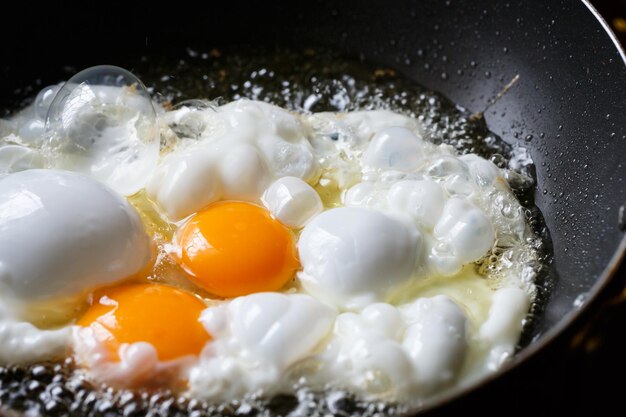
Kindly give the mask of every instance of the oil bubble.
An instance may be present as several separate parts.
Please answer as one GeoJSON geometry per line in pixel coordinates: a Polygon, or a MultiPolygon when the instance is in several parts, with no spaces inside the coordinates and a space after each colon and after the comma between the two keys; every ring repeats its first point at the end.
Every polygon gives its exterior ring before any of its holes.
{"type": "Polygon", "coordinates": [[[51,105],[54,99],[62,86],[63,85],[52,85],[45,88],[40,91],[36,97],[34,103],[34,110],[36,115],[38,119],[45,121],[51,105]]]}
{"type": "Polygon", "coordinates": [[[160,141],[156,124],[156,115],[150,96],[142,82],[130,72],[119,67],[102,65],[89,68],[77,73],[61,87],[51,103],[45,121],[46,140],[44,149],[50,168],[59,168],[84,173],[108,185],[122,195],[131,195],[142,189],[154,169],[158,159],[160,141]]]}
{"type": "Polygon", "coordinates": [[[192,99],[186,100],[175,105],[172,109],[173,114],[175,115],[174,120],[168,121],[169,126],[172,130],[179,138],[198,139],[207,128],[206,121],[205,112],[209,111],[216,112],[217,107],[217,103],[207,100],[192,99]]]}

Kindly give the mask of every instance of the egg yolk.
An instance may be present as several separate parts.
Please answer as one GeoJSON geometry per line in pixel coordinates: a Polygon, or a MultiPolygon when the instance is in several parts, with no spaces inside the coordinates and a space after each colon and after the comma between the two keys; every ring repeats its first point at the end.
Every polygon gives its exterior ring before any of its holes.
{"type": "Polygon", "coordinates": [[[213,204],[195,215],[177,233],[177,241],[180,248],[180,264],[196,283],[215,295],[223,297],[235,297],[258,292],[279,290],[292,278],[299,265],[290,231],[261,207],[249,203],[229,201],[213,204]]]}
{"type": "Polygon", "coordinates": [[[187,292],[169,286],[158,284],[127,284],[120,286],[106,289],[96,294],[95,301],[78,322],[78,325],[92,328],[97,339],[105,345],[114,359],[119,360],[118,349],[122,343],[148,342],[156,349],[158,358],[163,361],[171,360],[188,355],[198,355],[204,346],[211,338],[199,321],[200,314],[206,306],[203,302],[187,292]]]}

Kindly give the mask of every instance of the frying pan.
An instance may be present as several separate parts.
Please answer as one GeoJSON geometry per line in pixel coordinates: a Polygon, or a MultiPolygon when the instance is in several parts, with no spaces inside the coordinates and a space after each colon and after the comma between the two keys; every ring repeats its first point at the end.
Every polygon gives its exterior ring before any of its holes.
{"type": "Polygon", "coordinates": [[[550,372],[547,352],[554,351],[560,339],[571,337],[606,297],[606,288],[619,267],[626,248],[624,229],[626,130],[626,58],[605,23],[585,0],[516,0],[497,2],[486,0],[358,1],[256,2],[251,4],[232,0],[215,4],[174,4],[163,12],[152,7],[106,3],[95,5],[49,2],[3,20],[4,45],[0,73],[0,109],[12,106],[13,91],[38,79],[45,85],[66,77],[65,66],[80,68],[106,63],[123,66],[138,54],[161,54],[193,44],[209,48],[232,44],[304,46],[326,46],[373,63],[390,67],[414,81],[439,92],[473,112],[482,112],[490,129],[509,143],[523,142],[535,162],[537,183],[534,200],[543,214],[552,239],[554,253],[552,267],[557,280],[532,343],[496,376],[462,392],[458,391],[431,404],[425,413],[445,414],[471,410],[496,401],[517,408],[533,402],[531,388],[520,386],[533,380],[527,369],[532,369],[537,381],[550,372]],[[500,97],[497,93],[517,75],[518,82],[500,97]]]}

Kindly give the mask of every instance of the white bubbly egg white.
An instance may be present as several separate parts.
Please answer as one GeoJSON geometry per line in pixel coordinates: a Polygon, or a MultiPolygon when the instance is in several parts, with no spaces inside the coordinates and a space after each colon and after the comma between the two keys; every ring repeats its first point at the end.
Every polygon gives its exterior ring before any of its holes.
{"type": "Polygon", "coordinates": [[[0,299],[3,308],[0,313],[0,360],[4,362],[19,362],[57,357],[67,348],[69,330],[40,330],[24,320],[38,320],[32,312],[39,312],[44,318],[39,318],[42,323],[51,312],[41,308],[41,304],[55,308],[55,300],[61,307],[74,306],[85,296],[87,291],[125,279],[137,273],[148,265],[152,256],[150,241],[136,212],[125,199],[91,178],[71,172],[52,170],[29,170],[10,175],[0,180],[0,299]]]}
{"type": "Polygon", "coordinates": [[[268,210],[282,223],[293,228],[298,229],[302,227],[312,218],[323,211],[323,204],[320,197],[312,187],[302,180],[296,177],[281,177],[270,185],[265,192],[262,198],[263,203],[268,210]]]}
{"type": "MultiPolygon", "coordinates": [[[[284,177],[295,177],[307,182],[315,182],[319,173],[319,167],[308,139],[308,129],[296,116],[278,107],[264,103],[240,100],[215,109],[209,108],[191,113],[196,121],[199,116],[203,123],[195,131],[195,138],[181,141],[175,150],[164,157],[147,187],[148,192],[171,220],[179,220],[198,211],[213,202],[224,199],[260,202],[263,193],[274,180],[284,177]]],[[[165,115],[165,120],[172,124],[184,124],[191,110],[184,108],[165,115]]]]}
{"type": "MultiPolygon", "coordinates": [[[[146,183],[147,193],[167,221],[178,222],[219,200],[242,200],[265,206],[274,217],[294,231],[302,268],[288,293],[259,293],[220,302],[205,309],[200,320],[213,337],[196,362],[188,362],[190,395],[222,402],[261,390],[268,394],[290,390],[291,383],[305,381],[318,388],[344,388],[371,398],[406,401],[419,400],[498,369],[513,353],[534,295],[533,270],[525,263],[535,255],[527,242],[531,236],[521,207],[506,184],[503,171],[477,155],[458,156],[451,146],[430,144],[418,120],[386,110],[343,113],[296,114],[266,103],[241,100],[221,106],[185,106],[159,114],[157,123],[166,142],[154,173],[143,171],[136,183],[146,183]],[[487,260],[495,266],[487,277],[479,274],[474,263],[487,260]]],[[[55,216],[65,219],[60,210],[85,225],[90,237],[102,232],[104,247],[84,255],[85,262],[63,271],[54,268],[86,249],[73,246],[81,239],[80,230],[49,224],[29,189],[0,209],[28,248],[36,247],[42,258],[31,264],[17,260],[19,276],[0,273],[0,292],[26,299],[63,294],[68,285],[76,291],[115,280],[124,273],[98,275],[117,247],[118,267],[128,273],[144,262],[146,244],[136,218],[121,202],[105,213],[106,205],[90,208],[95,199],[59,199],[55,216]],[[29,227],[48,231],[57,226],[54,245],[48,234],[34,240],[29,227]],[[38,278],[42,265],[56,273],[48,281],[38,278]],[[125,244],[133,253],[122,250],[120,241],[132,235],[138,240],[125,244]],[[28,280],[43,281],[32,293],[28,280]],[[76,283],[81,274],[91,277],[76,283]]],[[[0,174],[9,174],[4,181],[23,181],[19,175],[47,177],[39,171],[14,172],[40,166],[40,147],[30,138],[41,126],[22,114],[22,119],[1,123],[0,174]]],[[[99,367],[97,352],[85,351],[96,369],[112,378],[127,379],[157,368],[152,347],[139,343],[124,353],[118,367],[99,367]]],[[[65,340],[67,332],[45,334],[45,338],[65,340]]],[[[22,323],[24,337],[32,331],[43,332],[22,323]]],[[[3,332],[0,319],[0,339],[13,330],[3,332]]],[[[85,193],[96,193],[90,185],[85,193]]],[[[33,360],[41,359],[33,349],[33,360]]],[[[51,171],[49,175],[69,175],[51,171]]]]}
{"type": "Polygon", "coordinates": [[[350,386],[363,393],[393,400],[408,400],[417,393],[423,395],[431,393],[442,386],[453,381],[463,364],[468,342],[466,334],[466,317],[463,311],[445,295],[431,298],[420,298],[408,304],[397,307],[383,303],[370,304],[359,313],[346,312],[338,316],[333,337],[322,353],[317,358],[322,369],[319,375],[313,377],[331,380],[338,386],[350,386]]]}
{"type": "MultiPolygon", "coordinates": [[[[412,118],[399,122],[400,114],[388,119],[386,112],[353,113],[350,119],[342,115],[324,114],[309,116],[310,124],[318,127],[312,139],[313,146],[323,157],[321,182],[330,181],[340,184],[342,203],[354,210],[349,217],[344,214],[347,208],[329,210],[312,220],[303,230],[299,243],[303,272],[299,275],[306,289],[322,296],[328,301],[345,308],[358,307],[366,292],[365,302],[392,300],[394,293],[405,291],[422,277],[451,276],[459,273],[464,265],[477,261],[488,254],[498,240],[522,248],[529,233],[521,207],[508,188],[500,170],[490,162],[474,155],[456,156],[452,148],[445,145],[435,145],[423,140],[421,130],[412,125],[412,118]],[[373,236],[385,238],[385,233],[376,232],[376,222],[348,220],[366,212],[355,209],[374,211],[402,225],[403,233],[392,232],[399,237],[395,241],[376,246],[373,236]],[[395,256],[392,267],[386,266],[383,273],[369,265],[366,272],[348,273],[355,259],[380,257],[390,260],[387,249],[395,256]],[[419,237],[411,253],[391,248],[406,241],[407,234],[419,237]],[[413,262],[412,272],[399,279],[396,268],[413,262]],[[331,259],[330,253],[344,253],[337,249],[342,243],[346,245],[349,258],[339,256],[331,259]],[[372,285],[358,286],[365,281],[378,282],[387,290],[381,293],[372,285]],[[328,141],[329,132],[339,132],[337,141],[328,141]],[[347,236],[338,236],[332,229],[338,229],[347,236]],[[378,129],[363,129],[369,123],[378,129]],[[352,226],[350,221],[363,226],[352,226]]],[[[531,292],[532,283],[520,283],[517,268],[508,275],[513,285],[519,284],[531,292]]]]}
{"type": "Polygon", "coordinates": [[[351,308],[362,308],[374,302],[387,298],[388,293],[401,284],[409,280],[415,267],[416,255],[421,244],[421,236],[418,231],[378,211],[365,208],[343,207],[328,210],[314,218],[304,229],[299,239],[298,248],[303,271],[299,274],[299,278],[305,289],[317,297],[340,307],[351,308]]]}
{"type": "Polygon", "coordinates": [[[119,196],[105,186],[85,176],[71,172],[52,170],[28,170],[0,179],[0,291],[1,297],[23,302],[80,294],[89,289],[112,283],[136,274],[149,263],[151,256],[150,241],[136,212],[125,199],[119,196]]]}
{"type": "MultiPolygon", "coordinates": [[[[305,292],[340,311],[352,310],[339,315],[323,355],[308,353],[295,368],[286,371],[269,359],[256,356],[251,366],[248,351],[237,346],[235,354],[213,353],[192,372],[194,394],[220,399],[276,384],[278,375],[304,374],[312,381],[333,381],[371,396],[408,399],[412,394],[427,395],[463,376],[469,378],[496,368],[513,353],[533,292],[532,279],[521,279],[521,264],[503,269],[495,281],[486,281],[467,266],[488,255],[493,247],[504,241],[507,254],[522,252],[529,232],[520,206],[508,188],[502,172],[490,162],[474,155],[458,156],[450,146],[434,145],[423,139],[423,131],[415,120],[386,110],[338,114],[323,113],[299,117],[264,103],[243,100],[220,107],[197,110],[181,109],[167,116],[178,132],[187,132],[166,156],[149,184],[149,192],[173,221],[182,218],[215,201],[234,198],[264,204],[276,218],[296,230],[304,226],[297,242],[302,269],[297,277],[305,292]],[[381,337],[376,331],[346,332],[344,323],[364,314],[373,305],[397,309],[394,305],[402,304],[399,322],[388,321],[391,332],[409,328],[424,329],[420,337],[381,337]],[[319,197],[311,185],[335,184],[339,208],[321,208],[319,197]],[[275,158],[261,145],[267,142],[279,147],[291,141],[297,143],[300,154],[291,146],[288,159],[275,158]],[[305,370],[311,361],[329,365],[317,374],[305,370]],[[420,355],[415,354],[424,337],[434,343],[420,355]],[[228,180],[228,168],[238,172],[241,184],[228,180]],[[345,357],[379,357],[350,364],[345,357]],[[382,354],[388,350],[402,352],[401,356],[382,354]],[[298,170],[286,173],[283,162],[298,170]],[[476,358],[478,365],[464,362],[469,357],[476,358]],[[439,293],[449,297],[422,298],[439,293]],[[193,121],[185,130],[185,117],[193,121]],[[356,336],[360,338],[356,348],[352,346],[356,336]],[[457,328],[455,335],[445,333],[457,328]]],[[[230,333],[218,330],[214,346],[239,345],[230,333]]],[[[265,307],[254,306],[255,320],[263,320],[265,307]]],[[[241,306],[239,298],[231,303],[241,306]]]]}
{"type": "Polygon", "coordinates": [[[204,311],[200,320],[214,339],[203,353],[200,363],[190,371],[190,389],[192,394],[213,400],[227,400],[260,390],[269,395],[289,388],[289,382],[286,378],[290,367],[312,354],[329,334],[336,316],[335,310],[308,295],[300,294],[258,293],[234,299],[219,306],[211,307],[204,311]]]}

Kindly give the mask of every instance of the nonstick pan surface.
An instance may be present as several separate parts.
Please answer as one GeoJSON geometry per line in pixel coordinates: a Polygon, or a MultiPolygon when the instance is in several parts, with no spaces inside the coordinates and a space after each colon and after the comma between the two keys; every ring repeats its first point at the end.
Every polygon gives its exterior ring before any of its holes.
{"type": "MultiPolygon", "coordinates": [[[[3,22],[4,41],[0,69],[0,109],[15,106],[15,90],[39,79],[43,86],[67,77],[66,67],[82,68],[103,63],[125,66],[140,54],[163,54],[197,44],[207,50],[212,47],[239,44],[299,47],[326,46],[369,62],[392,67],[410,79],[442,94],[473,112],[482,112],[490,129],[511,144],[521,143],[528,148],[536,166],[537,187],[534,198],[544,217],[553,242],[553,271],[556,281],[533,342],[519,354],[508,369],[528,361],[542,361],[532,357],[560,335],[571,334],[594,306],[594,300],[616,271],[626,248],[625,229],[626,70],[624,53],[588,4],[577,0],[544,1],[540,0],[506,1],[475,0],[369,1],[346,0],[340,1],[279,2],[230,2],[172,5],[165,10],[146,6],[106,4],[93,5],[53,2],[39,8],[34,6],[3,22]],[[516,77],[517,81],[505,94],[495,99],[504,86],[516,77]]],[[[446,409],[459,411],[463,404],[476,405],[490,393],[506,396],[519,370],[514,369],[492,382],[446,409]]]]}

